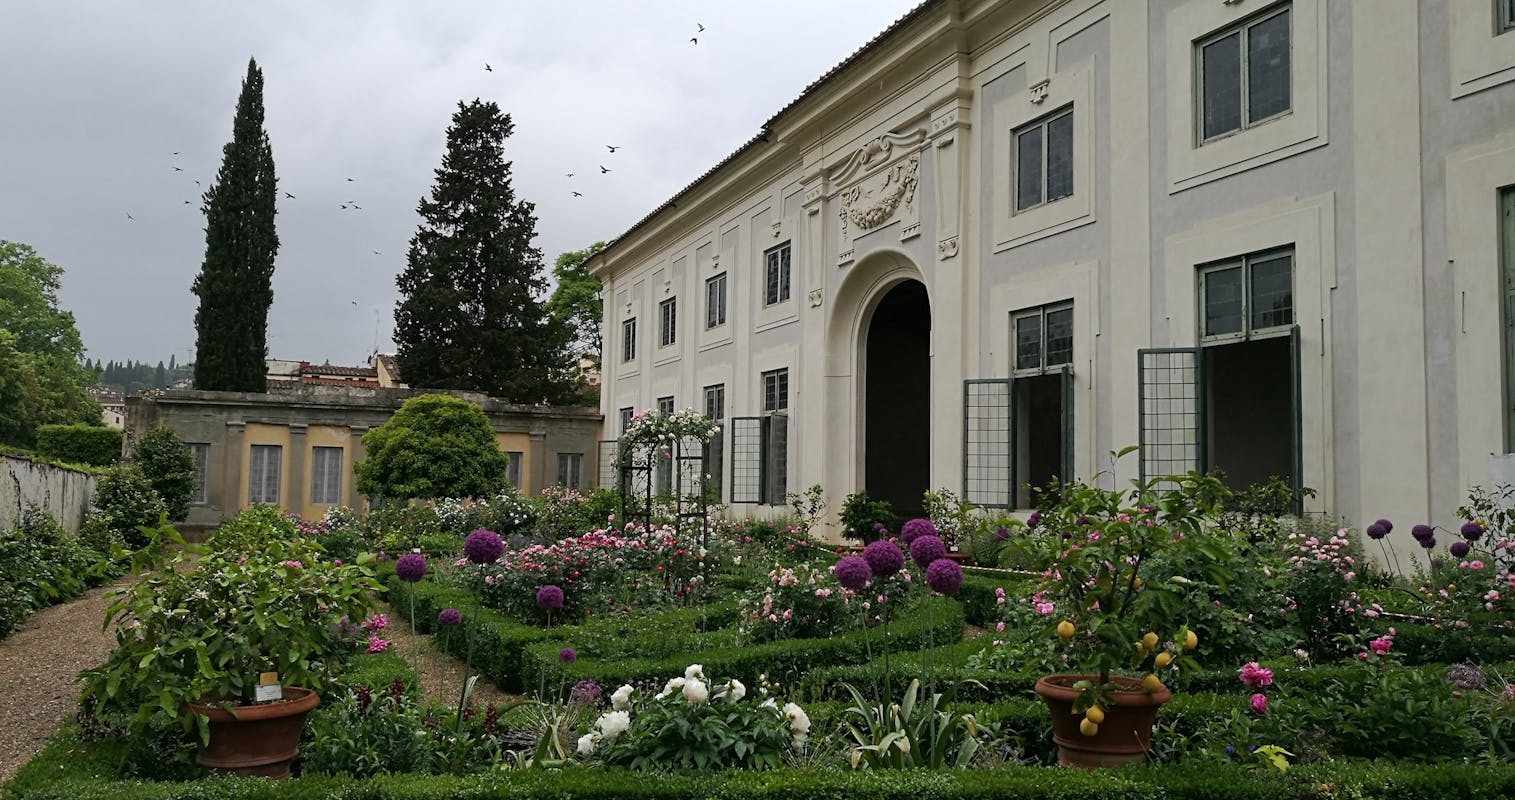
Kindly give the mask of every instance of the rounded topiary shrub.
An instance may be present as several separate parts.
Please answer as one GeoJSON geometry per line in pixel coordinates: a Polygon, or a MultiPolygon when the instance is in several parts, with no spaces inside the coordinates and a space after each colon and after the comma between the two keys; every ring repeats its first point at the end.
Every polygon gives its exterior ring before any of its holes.
{"type": "Polygon", "coordinates": [[[429,394],[409,399],[385,424],[370,431],[361,439],[368,457],[354,464],[359,492],[392,500],[479,497],[496,495],[506,487],[507,456],[499,449],[493,427],[480,407],[463,399],[441,394],[429,394]]]}
{"type": "Polygon", "coordinates": [[[143,435],[132,450],[131,462],[140,468],[153,488],[163,501],[170,520],[183,520],[187,515],[196,480],[196,463],[193,455],[176,432],[159,424],[143,435]]]}
{"type": "Polygon", "coordinates": [[[165,505],[141,469],[133,464],[113,466],[98,477],[94,502],[97,514],[104,518],[107,528],[131,549],[145,547],[150,538],[137,529],[141,526],[156,528],[166,513],[165,505]]]}

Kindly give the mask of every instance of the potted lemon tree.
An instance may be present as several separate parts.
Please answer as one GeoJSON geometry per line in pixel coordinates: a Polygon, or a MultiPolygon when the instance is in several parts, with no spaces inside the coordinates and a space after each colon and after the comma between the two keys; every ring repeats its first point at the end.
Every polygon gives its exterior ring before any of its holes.
{"type": "MultiPolygon", "coordinates": [[[[1186,583],[1223,578],[1223,545],[1204,534],[1204,518],[1214,512],[1225,490],[1216,478],[1193,473],[1135,482],[1126,492],[1073,482],[1052,489],[1057,501],[1028,519],[1032,545],[1040,557],[1044,577],[1032,601],[1048,633],[1060,642],[1063,658],[1076,672],[1044,676],[1034,689],[1048,703],[1062,765],[1090,768],[1142,761],[1149,746],[1158,708],[1172,697],[1162,678],[1172,670],[1198,667],[1191,653],[1199,644],[1199,632],[1187,627],[1186,583]],[[1195,575],[1170,575],[1157,580],[1150,574],[1153,563],[1178,547],[1198,551],[1190,563],[1208,564],[1213,571],[1195,575]]],[[[1132,449],[1112,453],[1112,462],[1132,449]]]]}
{"type": "Polygon", "coordinates": [[[328,559],[315,541],[294,538],[294,528],[268,509],[255,509],[232,521],[208,543],[211,551],[192,565],[182,552],[160,570],[146,573],[109,608],[106,625],[117,624],[117,646],[103,666],[83,673],[86,699],[93,698],[101,712],[126,714],[128,735],[139,735],[156,721],[175,720],[201,744],[196,762],[213,771],[281,778],[288,775],[307,713],[319,704],[317,692],[327,685],[353,646],[342,634],[341,618],[361,619],[370,608],[369,591],[378,583],[366,566],[328,559]]]}

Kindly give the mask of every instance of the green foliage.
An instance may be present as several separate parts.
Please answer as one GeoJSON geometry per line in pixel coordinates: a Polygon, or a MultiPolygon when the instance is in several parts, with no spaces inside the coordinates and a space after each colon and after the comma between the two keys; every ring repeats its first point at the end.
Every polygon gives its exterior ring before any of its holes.
{"type": "Polygon", "coordinates": [[[582,250],[565,252],[556,258],[553,269],[556,286],[546,304],[547,311],[568,326],[572,333],[570,354],[575,358],[588,358],[599,362],[602,348],[601,329],[603,306],[600,296],[601,284],[599,279],[589,274],[587,264],[588,259],[605,248],[606,242],[599,241],[582,250]]]}
{"type": "Polygon", "coordinates": [[[362,439],[368,457],[354,464],[360,493],[394,499],[480,497],[497,494],[505,488],[506,455],[499,450],[490,421],[476,404],[443,394],[426,394],[408,400],[384,425],[371,429],[362,439]]]}
{"type": "Polygon", "coordinates": [[[38,427],[36,433],[36,449],[39,455],[59,461],[97,466],[110,466],[121,459],[123,432],[119,429],[87,424],[71,424],[67,425],[43,425],[38,427]]]}
{"type": "Polygon", "coordinates": [[[206,217],[204,261],[191,287],[199,302],[195,315],[196,345],[194,384],[198,390],[261,392],[266,389],[267,316],[274,297],[271,283],[279,241],[275,225],[277,182],[270,142],[264,127],[263,73],[251,58],[238,100],[231,141],[224,146],[222,162],[214,183],[204,194],[202,209],[206,217]]]}
{"type": "Polygon", "coordinates": [[[390,773],[485,772],[502,757],[503,746],[498,737],[473,725],[443,725],[434,709],[428,708],[419,693],[400,684],[378,688],[360,684],[311,714],[301,746],[303,774],[340,774],[361,778],[390,773]]]}
{"type": "Polygon", "coordinates": [[[926,701],[920,702],[921,683],[918,678],[911,681],[899,704],[887,697],[885,702],[868,701],[854,686],[844,685],[854,704],[846,710],[852,767],[864,766],[872,769],[926,767],[935,769],[969,766],[980,746],[978,723],[972,714],[953,712],[947,709],[941,693],[932,693],[926,701]]]}
{"type": "Polygon", "coordinates": [[[0,532],[0,640],[19,629],[29,615],[37,609],[70,599],[101,580],[105,574],[95,566],[108,562],[110,555],[87,550],[44,511],[34,506],[27,506],[15,528],[0,532]]]}
{"type": "MultiPolygon", "coordinates": [[[[649,698],[632,697],[626,712],[630,715],[629,727],[620,733],[590,734],[586,738],[601,742],[593,754],[606,764],[628,766],[636,770],[689,769],[708,770],[738,768],[753,770],[778,768],[791,747],[802,744],[811,722],[797,706],[787,705],[781,709],[775,701],[760,702],[756,696],[747,697],[745,687],[737,688],[741,684],[708,682],[698,665],[688,667],[685,676],[668,682],[661,693],[649,698]],[[684,690],[697,686],[709,699],[688,700],[684,690]]],[[[601,719],[612,719],[617,712],[612,712],[601,719]]]]}
{"type": "Polygon", "coordinates": [[[141,468],[134,464],[121,464],[108,469],[98,476],[93,504],[97,511],[87,524],[108,532],[100,538],[120,540],[129,549],[141,548],[148,543],[148,535],[140,531],[141,527],[156,528],[160,518],[166,515],[166,507],[141,468]]]}
{"type": "Polygon", "coordinates": [[[168,567],[143,577],[109,608],[107,625],[118,621],[117,647],[103,666],[84,672],[86,696],[97,697],[105,709],[129,713],[134,730],[157,721],[177,719],[187,731],[197,726],[203,741],[208,735],[208,720],[183,708],[190,701],[233,702],[250,699],[260,672],[279,672],[283,684],[321,690],[332,681],[350,645],[337,623],[342,616],[359,620],[369,610],[375,579],[366,567],[351,563],[338,566],[325,558],[318,545],[308,540],[287,541],[283,531],[270,527],[261,538],[251,524],[229,536],[212,538],[210,551],[191,569],[182,551],[168,567]]]}
{"type": "Polygon", "coordinates": [[[539,298],[546,288],[541,251],[532,245],[536,222],[533,205],[516,197],[503,145],[515,126],[494,102],[476,100],[459,106],[447,131],[447,148],[429,197],[419,203],[422,224],[411,239],[406,268],[397,278],[400,300],[396,308],[394,337],[400,371],[412,387],[477,391],[519,403],[569,402],[576,394],[565,349],[571,331],[565,321],[548,312],[539,298]]]}
{"type": "Polygon", "coordinates": [[[196,466],[194,457],[177,433],[167,426],[157,425],[146,432],[135,445],[130,460],[139,467],[156,493],[163,501],[170,520],[183,520],[187,516],[190,500],[194,492],[196,480],[196,466]]]}
{"type": "Polygon", "coordinates": [[[840,514],[843,535],[847,538],[866,543],[880,538],[874,527],[879,524],[892,530],[897,520],[889,501],[871,501],[866,493],[858,492],[847,496],[843,504],[840,514]]]}
{"type": "Polygon", "coordinates": [[[100,424],[101,406],[87,395],[86,388],[94,383],[98,373],[84,367],[84,348],[72,314],[59,308],[58,296],[63,269],[41,257],[28,245],[0,240],[0,444],[31,447],[37,426],[45,424],[100,424]]]}

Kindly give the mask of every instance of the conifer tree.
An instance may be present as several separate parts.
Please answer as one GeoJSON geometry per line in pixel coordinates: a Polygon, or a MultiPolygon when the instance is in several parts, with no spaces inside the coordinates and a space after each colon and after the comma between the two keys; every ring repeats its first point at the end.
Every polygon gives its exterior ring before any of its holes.
{"type": "Polygon", "coordinates": [[[206,246],[203,266],[192,287],[200,302],[195,318],[197,337],[194,382],[197,389],[254,392],[265,391],[267,317],[273,298],[271,279],[279,243],[275,226],[277,183],[270,143],[264,127],[263,76],[254,59],[250,60],[239,97],[231,141],[223,147],[223,161],[213,185],[204,193],[202,209],[206,216],[206,246]]]}
{"type": "Polygon", "coordinates": [[[568,327],[546,311],[541,296],[545,289],[545,273],[541,251],[530,244],[535,234],[534,204],[517,199],[511,183],[511,163],[504,158],[504,141],[513,133],[513,122],[495,103],[476,100],[460,104],[447,131],[447,148],[429,197],[422,200],[417,210],[424,220],[410,241],[406,268],[396,279],[400,295],[395,317],[395,339],[400,372],[410,385],[425,388],[474,390],[520,403],[569,402],[573,395],[565,351],[568,327]]]}

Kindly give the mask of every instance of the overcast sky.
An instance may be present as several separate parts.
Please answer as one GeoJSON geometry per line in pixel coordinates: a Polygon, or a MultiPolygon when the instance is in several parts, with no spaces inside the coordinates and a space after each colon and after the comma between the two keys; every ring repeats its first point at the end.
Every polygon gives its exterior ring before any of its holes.
{"type": "Polygon", "coordinates": [[[815,79],[916,4],[917,0],[768,0],[764,3],[667,1],[387,0],[0,0],[0,239],[25,242],[65,270],[62,304],[74,313],[91,358],[185,361],[193,356],[195,298],[189,291],[205,250],[199,189],[216,175],[248,57],[256,57],[265,74],[265,110],[280,185],[278,254],[268,335],[270,357],[350,364],[362,362],[375,346],[389,352],[397,274],[445,145],[445,129],[459,100],[491,99],[512,115],[517,132],[506,144],[518,196],[536,204],[538,244],[548,264],[560,253],[616,236],[757,132],[759,125],[815,79]],[[355,199],[361,210],[338,207],[355,199]]]}

